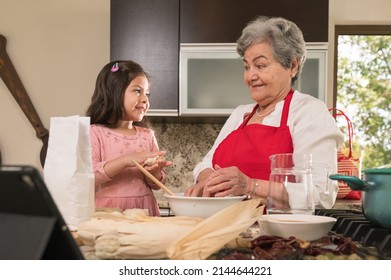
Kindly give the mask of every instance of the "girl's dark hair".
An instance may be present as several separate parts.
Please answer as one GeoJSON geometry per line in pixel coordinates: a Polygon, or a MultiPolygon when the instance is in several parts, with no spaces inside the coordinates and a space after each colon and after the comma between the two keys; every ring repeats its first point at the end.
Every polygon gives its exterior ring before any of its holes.
{"type": "MultiPolygon", "coordinates": [[[[125,91],[133,79],[134,79],[138,76],[145,75],[150,82],[150,76],[139,64],[130,60],[119,60],[108,63],[104,66],[98,75],[93,95],[91,99],[91,103],[87,110],[86,115],[90,117],[90,124],[100,124],[112,128],[117,128],[124,114],[123,100],[125,91]],[[116,69],[116,62],[118,65],[118,69],[116,69]]],[[[139,122],[135,122],[134,125],[149,126],[139,122]]]]}

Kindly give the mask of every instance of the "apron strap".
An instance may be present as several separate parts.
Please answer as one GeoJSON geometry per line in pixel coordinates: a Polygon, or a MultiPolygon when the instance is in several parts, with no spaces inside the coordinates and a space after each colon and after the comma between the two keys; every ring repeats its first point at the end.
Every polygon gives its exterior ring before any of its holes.
{"type": "Polygon", "coordinates": [[[280,127],[285,126],[287,126],[287,121],[289,113],[289,109],[290,105],[293,95],[294,92],[293,89],[291,89],[287,96],[286,96],[283,109],[280,123],[280,127]]]}
{"type": "MultiPolygon", "coordinates": [[[[287,121],[289,113],[289,109],[292,98],[294,91],[292,88],[285,99],[283,110],[280,122],[280,127],[285,126],[287,126],[287,121]]],[[[239,128],[241,128],[245,127],[250,118],[254,115],[255,111],[258,109],[259,105],[257,103],[249,115],[248,114],[242,123],[239,128]]]]}
{"type": "Polygon", "coordinates": [[[242,123],[239,128],[244,128],[247,124],[247,123],[254,114],[257,109],[258,109],[259,105],[257,104],[256,104],[251,113],[247,115],[242,123]]]}

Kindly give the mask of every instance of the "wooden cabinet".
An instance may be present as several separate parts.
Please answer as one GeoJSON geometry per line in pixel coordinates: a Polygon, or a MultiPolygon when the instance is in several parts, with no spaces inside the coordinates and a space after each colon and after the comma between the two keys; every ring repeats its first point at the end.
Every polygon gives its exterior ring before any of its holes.
{"type": "Polygon", "coordinates": [[[328,42],[328,34],[329,0],[244,0],[240,1],[214,0],[181,0],[180,5],[180,43],[231,43],[236,42],[240,35],[242,30],[247,23],[259,15],[284,17],[294,22],[301,28],[306,42],[328,42]]]}
{"type": "Polygon", "coordinates": [[[179,54],[179,0],[111,0],[110,37],[110,60],[125,59],[130,59],[135,61],[142,65],[144,69],[150,73],[151,77],[150,99],[151,107],[150,112],[154,114],[163,115],[177,115],[178,108],[179,54]]]}

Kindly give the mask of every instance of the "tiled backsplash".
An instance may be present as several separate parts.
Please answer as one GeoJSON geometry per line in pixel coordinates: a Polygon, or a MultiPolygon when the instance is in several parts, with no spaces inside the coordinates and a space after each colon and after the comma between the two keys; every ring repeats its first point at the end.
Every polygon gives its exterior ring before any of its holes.
{"type": "MultiPolygon", "coordinates": [[[[172,123],[152,123],[150,127],[154,130],[160,149],[167,151],[166,158],[174,163],[173,166],[166,168],[167,174],[167,181],[166,185],[174,192],[182,192],[193,184],[193,177],[192,172],[197,163],[202,159],[212,146],[220,131],[222,124],[194,124],[172,123]]],[[[164,205],[166,201],[163,190],[155,191],[155,195],[160,204],[164,205]]]]}

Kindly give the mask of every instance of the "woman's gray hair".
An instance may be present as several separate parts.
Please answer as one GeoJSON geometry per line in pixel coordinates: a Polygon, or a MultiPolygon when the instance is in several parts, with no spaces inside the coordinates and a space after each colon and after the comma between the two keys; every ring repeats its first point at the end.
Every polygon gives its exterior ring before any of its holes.
{"type": "Polygon", "coordinates": [[[286,19],[279,17],[269,17],[261,16],[253,20],[244,28],[240,37],[237,42],[237,53],[243,58],[246,49],[255,44],[263,42],[267,42],[270,44],[274,58],[278,62],[285,68],[289,69],[293,60],[297,58],[299,62],[298,68],[298,72],[292,80],[292,85],[296,79],[297,80],[298,76],[301,72],[306,58],[306,47],[302,32],[296,24],[286,19]]]}

